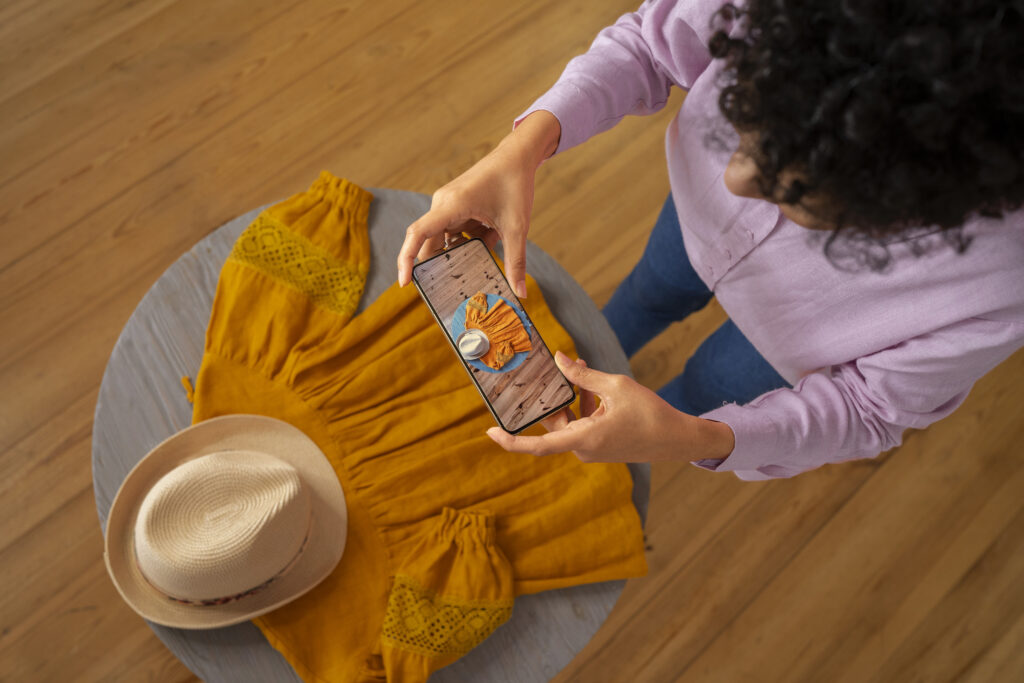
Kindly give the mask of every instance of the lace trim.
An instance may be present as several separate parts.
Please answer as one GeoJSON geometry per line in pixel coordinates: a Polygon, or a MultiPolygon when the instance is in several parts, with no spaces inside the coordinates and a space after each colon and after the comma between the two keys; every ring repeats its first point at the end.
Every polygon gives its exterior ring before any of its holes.
{"type": "Polygon", "coordinates": [[[425,588],[409,576],[397,575],[389,598],[382,631],[382,639],[391,646],[431,657],[446,655],[462,656],[486,639],[495,629],[510,618],[513,601],[466,600],[439,595],[425,588]]]}
{"type": "Polygon", "coordinates": [[[229,260],[248,265],[309,296],[317,305],[342,315],[352,315],[356,311],[365,283],[365,276],[357,267],[337,258],[324,249],[295,233],[267,212],[262,212],[234,243],[229,260]]]}

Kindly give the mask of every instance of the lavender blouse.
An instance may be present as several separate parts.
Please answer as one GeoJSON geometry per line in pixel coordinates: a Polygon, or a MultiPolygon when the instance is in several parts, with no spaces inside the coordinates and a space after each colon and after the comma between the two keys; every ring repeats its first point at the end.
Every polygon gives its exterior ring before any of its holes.
{"type": "Polygon", "coordinates": [[[670,181],[690,262],[738,327],[764,357],[794,388],[768,392],[746,405],[726,404],[702,416],[728,424],[735,434],[735,450],[724,460],[697,460],[698,466],[752,480],[791,476],[827,463],[874,456],[901,443],[904,429],[924,427],[950,414],[963,402],[974,382],[1024,344],[1024,211],[996,219],[972,218],[964,228],[972,243],[963,255],[943,244],[903,240],[889,244],[890,266],[885,272],[837,268],[823,254],[824,233],[797,226],[768,201],[733,196],[723,185],[723,172],[733,147],[709,144],[709,134],[734,135],[717,109],[720,63],[708,54],[713,16],[723,0],[650,0],[599,33],[588,52],[571,60],[557,83],[516,120],[542,108],[561,121],[560,153],[609,128],[628,114],[648,115],[664,107],[673,84],[689,92],[665,136],[670,181]]]}

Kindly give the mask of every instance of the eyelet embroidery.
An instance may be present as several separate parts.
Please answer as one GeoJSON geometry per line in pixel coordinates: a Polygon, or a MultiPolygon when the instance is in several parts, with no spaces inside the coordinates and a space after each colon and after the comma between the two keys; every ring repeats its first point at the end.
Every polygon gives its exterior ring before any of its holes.
{"type": "Polygon", "coordinates": [[[250,266],[305,294],[316,304],[338,314],[350,316],[356,311],[364,288],[366,275],[355,266],[337,258],[326,250],[314,244],[304,237],[295,233],[266,211],[257,216],[234,244],[229,260],[250,266]]]}
{"type": "Polygon", "coordinates": [[[411,577],[397,574],[389,597],[382,630],[382,640],[392,646],[430,657],[449,655],[462,656],[478,645],[511,616],[513,601],[466,600],[440,595],[423,587],[411,577]]]}

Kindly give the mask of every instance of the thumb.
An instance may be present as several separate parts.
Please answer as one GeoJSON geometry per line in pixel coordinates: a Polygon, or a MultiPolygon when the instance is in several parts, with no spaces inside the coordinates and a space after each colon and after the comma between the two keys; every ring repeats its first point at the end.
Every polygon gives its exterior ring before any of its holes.
{"type": "Polygon", "coordinates": [[[404,286],[409,284],[417,256],[428,257],[430,250],[423,250],[426,244],[444,234],[445,229],[453,222],[451,215],[432,209],[415,221],[407,228],[405,238],[397,258],[399,285],[404,286]]]}
{"type": "Polygon", "coordinates": [[[514,292],[520,298],[526,298],[527,294],[525,281],[526,275],[526,229],[515,229],[502,236],[502,240],[504,247],[504,262],[507,278],[511,284],[514,292]]]}
{"type": "Polygon", "coordinates": [[[614,376],[610,374],[598,371],[586,366],[575,363],[561,351],[556,351],[555,356],[556,363],[563,374],[570,382],[583,389],[594,392],[599,395],[606,392],[610,385],[614,376]]]}

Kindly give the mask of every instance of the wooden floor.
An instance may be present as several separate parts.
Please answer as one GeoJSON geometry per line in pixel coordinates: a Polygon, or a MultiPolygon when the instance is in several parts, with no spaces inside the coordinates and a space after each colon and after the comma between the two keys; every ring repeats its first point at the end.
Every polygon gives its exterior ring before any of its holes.
{"type": "MultiPolygon", "coordinates": [[[[118,597],[104,570],[90,471],[91,423],[100,377],[119,331],[146,290],[181,253],[227,219],[304,188],[325,167],[360,184],[430,192],[481,157],[510,127],[512,118],[556,79],[566,61],[637,0],[427,2],[334,0],[5,0],[0,13],[0,519],[0,681],[195,681],[118,597]]],[[[959,411],[878,460],[828,467],[790,480],[751,484],[684,465],[656,465],[648,528],[650,575],[629,585],[605,627],[557,681],[568,683],[703,681],[1024,681],[1024,354],[1019,353],[981,381],[959,411]]],[[[556,257],[601,304],[635,261],[667,189],[662,132],[681,101],[678,93],[664,113],[630,121],[541,168],[531,238],[556,257]]],[[[635,357],[634,374],[652,387],[669,379],[724,314],[714,306],[672,329],[635,357]]]]}

